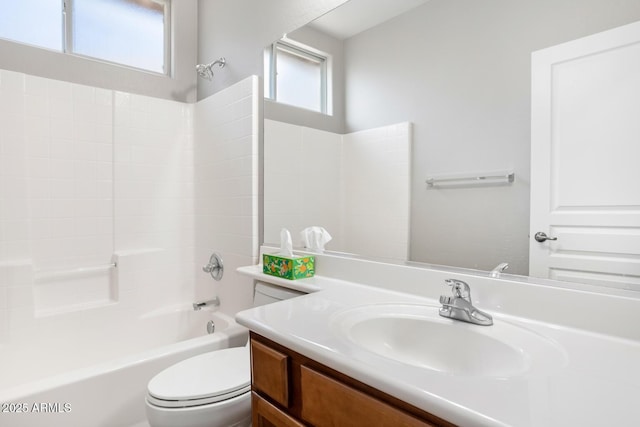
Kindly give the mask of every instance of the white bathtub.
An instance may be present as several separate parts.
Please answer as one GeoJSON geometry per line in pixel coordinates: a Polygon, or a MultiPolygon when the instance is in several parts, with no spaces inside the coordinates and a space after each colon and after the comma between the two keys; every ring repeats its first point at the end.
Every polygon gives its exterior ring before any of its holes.
{"type": "Polygon", "coordinates": [[[195,313],[189,306],[147,314],[137,318],[134,335],[120,330],[121,339],[116,342],[109,342],[110,337],[101,337],[99,330],[93,332],[94,341],[82,341],[88,337],[81,334],[73,340],[63,335],[61,345],[49,347],[35,356],[40,363],[20,362],[19,357],[37,349],[37,345],[27,351],[4,346],[0,351],[0,427],[120,427],[129,427],[145,421],[144,399],[148,381],[158,372],[179,361],[197,354],[224,348],[244,345],[248,336],[247,329],[235,323],[232,317],[205,309],[195,313]],[[214,320],[216,327],[215,334],[206,334],[207,320],[214,320]],[[69,347],[75,340],[78,348],[69,347]],[[77,369],[66,369],[73,365],[77,369]],[[83,358],[76,357],[79,352],[83,358]]]}

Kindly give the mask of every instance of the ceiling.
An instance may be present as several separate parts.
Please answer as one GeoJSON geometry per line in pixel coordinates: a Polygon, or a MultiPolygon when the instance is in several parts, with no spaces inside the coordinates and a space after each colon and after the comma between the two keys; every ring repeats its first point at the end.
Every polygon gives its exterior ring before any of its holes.
{"type": "Polygon", "coordinates": [[[366,30],[427,2],[429,0],[349,0],[349,1],[330,12],[312,22],[310,26],[316,29],[339,39],[346,39],[366,30]]]}

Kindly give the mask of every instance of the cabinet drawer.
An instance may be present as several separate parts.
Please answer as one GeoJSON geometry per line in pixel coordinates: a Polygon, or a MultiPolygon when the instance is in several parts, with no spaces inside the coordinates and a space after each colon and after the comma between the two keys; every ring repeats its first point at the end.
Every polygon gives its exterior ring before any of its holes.
{"type": "Polygon", "coordinates": [[[262,398],[254,392],[252,392],[252,427],[303,427],[305,426],[293,418],[262,398]]]}
{"type": "Polygon", "coordinates": [[[301,366],[302,395],[302,407],[301,414],[304,421],[310,423],[316,427],[335,426],[418,427],[433,427],[433,424],[420,420],[375,398],[369,396],[353,388],[324,375],[306,366],[301,366]]]}
{"type": "Polygon", "coordinates": [[[289,407],[289,386],[290,382],[289,377],[289,356],[264,345],[252,339],[251,344],[252,382],[254,389],[264,394],[278,403],[285,407],[289,407]]]}

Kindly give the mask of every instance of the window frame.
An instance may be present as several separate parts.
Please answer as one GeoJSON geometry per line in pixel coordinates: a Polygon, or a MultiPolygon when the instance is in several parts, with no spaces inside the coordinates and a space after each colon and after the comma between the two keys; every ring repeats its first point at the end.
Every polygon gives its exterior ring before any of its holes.
{"type": "Polygon", "coordinates": [[[266,84],[265,98],[274,102],[293,107],[326,115],[332,115],[330,88],[331,77],[330,75],[331,65],[331,56],[326,53],[307,45],[288,38],[285,36],[281,39],[276,41],[266,48],[267,50],[265,56],[269,61],[268,66],[264,69],[269,72],[265,78],[266,84]],[[277,98],[277,53],[279,49],[312,61],[319,63],[321,75],[320,82],[320,110],[314,110],[281,102],[277,98]]]}
{"type": "Polygon", "coordinates": [[[60,0],[60,28],[62,39],[62,45],[60,50],[25,42],[20,40],[12,39],[3,39],[8,41],[41,49],[75,56],[81,58],[91,60],[157,75],[173,77],[172,45],[172,7],[171,0],[151,0],[164,6],[163,51],[163,60],[162,71],[158,71],[134,66],[129,64],[111,61],[107,59],[83,54],[75,52],[73,45],[73,2],[76,0],[60,0]]]}
{"type": "Polygon", "coordinates": [[[163,71],[161,72],[112,61],[105,59],[81,54],[74,51],[73,42],[73,2],[76,0],[62,0],[63,30],[63,52],[69,54],[81,57],[142,71],[161,75],[172,76],[171,45],[171,32],[172,28],[171,23],[171,0],[151,0],[154,2],[164,5],[164,18],[163,43],[164,47],[163,52],[163,71]]]}

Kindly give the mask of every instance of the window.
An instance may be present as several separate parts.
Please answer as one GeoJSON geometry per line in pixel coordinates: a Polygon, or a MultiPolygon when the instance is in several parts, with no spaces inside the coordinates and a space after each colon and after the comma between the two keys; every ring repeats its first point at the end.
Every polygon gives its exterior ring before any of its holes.
{"type": "Polygon", "coordinates": [[[155,72],[169,74],[169,48],[170,44],[169,9],[169,0],[0,0],[0,37],[36,46],[89,57],[155,72]]]}
{"type": "Polygon", "coordinates": [[[63,17],[61,13],[61,3],[56,1],[36,0],[24,0],[20,1],[10,0],[0,0],[0,33],[0,37],[55,50],[63,50],[63,44],[62,31],[63,17]]]}
{"type": "Polygon", "coordinates": [[[327,72],[329,60],[328,55],[310,47],[285,38],[276,42],[265,50],[265,79],[268,83],[265,89],[265,97],[278,102],[330,115],[328,104],[328,83],[327,72]]]}

